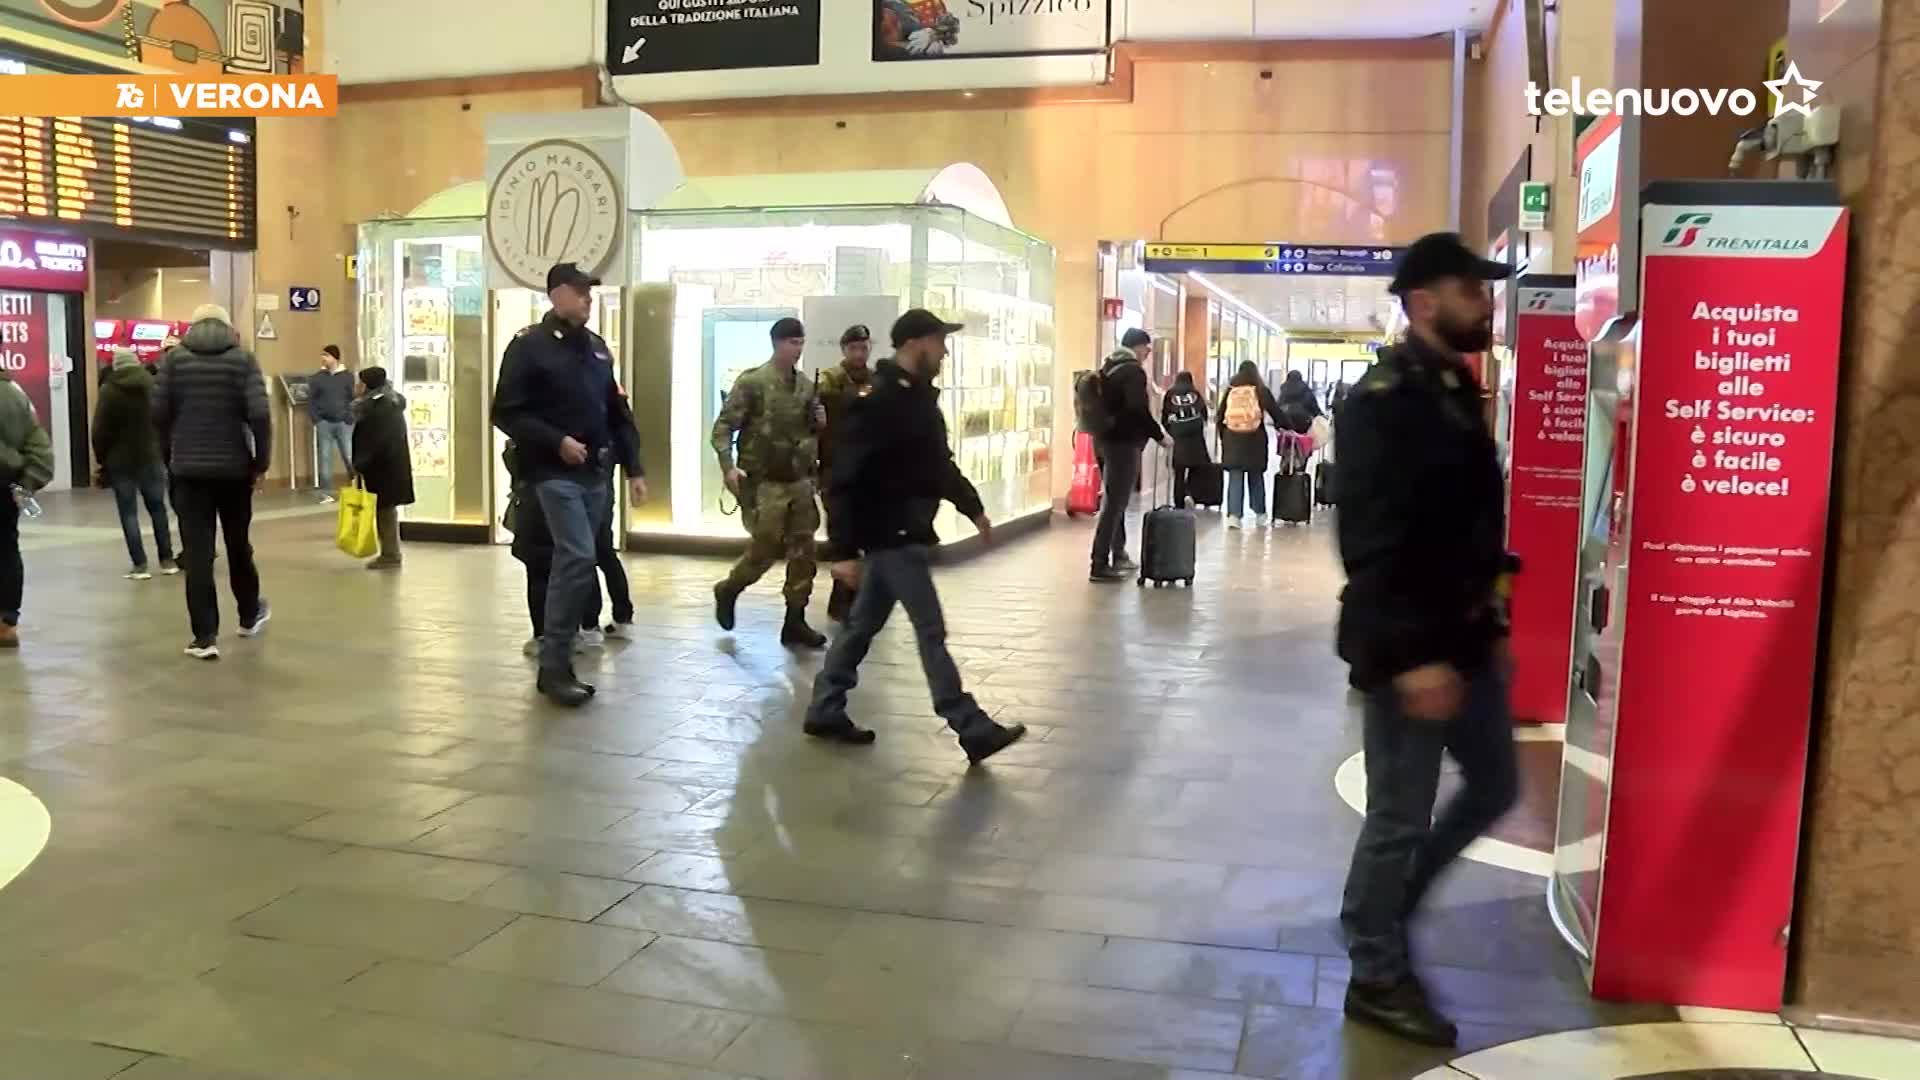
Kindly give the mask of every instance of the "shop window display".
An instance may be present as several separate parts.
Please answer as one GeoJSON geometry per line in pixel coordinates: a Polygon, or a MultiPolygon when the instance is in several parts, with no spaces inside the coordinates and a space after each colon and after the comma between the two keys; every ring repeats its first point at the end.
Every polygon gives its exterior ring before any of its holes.
{"type": "MultiPolygon", "coordinates": [[[[923,305],[967,326],[953,338],[940,387],[950,438],[962,470],[979,486],[991,516],[1003,520],[1048,507],[1053,413],[1052,250],[1031,237],[958,210],[923,205],[808,209],[652,211],[637,216],[638,280],[672,286],[672,532],[730,538],[741,531],[732,497],[725,492],[708,440],[721,402],[739,373],[768,360],[771,323],[789,315],[808,323],[809,344],[801,365],[808,379],[838,359],[837,339],[855,321],[873,327],[876,359],[887,355],[886,328],[901,310],[923,305]]],[[[948,507],[937,526],[950,541],[972,532],[948,507]]],[[[660,527],[659,517],[634,514],[629,528],[660,527]]]]}

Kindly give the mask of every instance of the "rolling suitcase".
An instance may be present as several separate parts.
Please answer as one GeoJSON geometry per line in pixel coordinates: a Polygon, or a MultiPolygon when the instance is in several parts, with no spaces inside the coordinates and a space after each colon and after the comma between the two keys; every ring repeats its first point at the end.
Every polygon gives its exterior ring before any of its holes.
{"type": "Polygon", "coordinates": [[[1333,506],[1335,502],[1335,487],[1334,462],[1322,459],[1315,468],[1313,484],[1316,504],[1322,506],[1333,506]]]}
{"type": "Polygon", "coordinates": [[[1191,468],[1188,483],[1188,496],[1196,506],[1209,509],[1217,509],[1224,504],[1225,481],[1223,468],[1219,464],[1211,462],[1191,468]]]}
{"type": "Polygon", "coordinates": [[[1310,444],[1305,437],[1283,432],[1279,440],[1279,470],[1273,485],[1272,513],[1276,521],[1294,524],[1305,524],[1311,521],[1313,508],[1312,479],[1306,468],[1307,458],[1311,452],[1310,444]]]}
{"type": "Polygon", "coordinates": [[[1066,504],[1068,517],[1097,514],[1100,508],[1102,484],[1101,470],[1097,462],[1092,436],[1083,432],[1075,434],[1072,478],[1066,504]]]}
{"type": "MultiPolygon", "coordinates": [[[[1196,518],[1192,511],[1165,505],[1158,505],[1143,516],[1141,562],[1137,584],[1143,586],[1152,581],[1155,587],[1180,581],[1191,588],[1196,568],[1196,518]]],[[[1156,504],[1159,498],[1161,466],[1156,465],[1154,495],[1156,504]]],[[[1158,459],[1164,463],[1164,454],[1158,459]]]]}

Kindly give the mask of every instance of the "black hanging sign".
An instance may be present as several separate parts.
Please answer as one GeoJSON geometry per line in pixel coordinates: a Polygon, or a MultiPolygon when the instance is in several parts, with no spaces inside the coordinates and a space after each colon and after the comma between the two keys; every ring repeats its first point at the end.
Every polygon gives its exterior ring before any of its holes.
{"type": "Polygon", "coordinates": [[[606,66],[612,76],[818,65],[822,0],[607,0],[606,66]]]}

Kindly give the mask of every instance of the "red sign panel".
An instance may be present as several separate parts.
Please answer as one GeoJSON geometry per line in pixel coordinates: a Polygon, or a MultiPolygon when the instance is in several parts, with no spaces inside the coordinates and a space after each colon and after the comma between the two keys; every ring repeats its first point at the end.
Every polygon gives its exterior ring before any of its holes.
{"type": "Polygon", "coordinates": [[[10,227],[0,226],[0,288],[85,293],[89,287],[88,263],[89,249],[85,240],[10,227]]]}
{"type": "Polygon", "coordinates": [[[1511,600],[1513,673],[1512,704],[1516,719],[1539,723],[1563,723],[1566,713],[1578,555],[1587,381],[1586,344],[1575,328],[1573,290],[1565,287],[1541,288],[1521,282],[1514,289],[1517,305],[1508,514],[1508,548],[1521,558],[1522,572],[1515,581],[1511,600]]]}
{"type": "Polygon", "coordinates": [[[1619,248],[1621,215],[1620,162],[1623,139],[1621,115],[1613,113],[1599,118],[1580,138],[1576,151],[1576,171],[1579,177],[1575,253],[1577,326],[1581,336],[1594,341],[1619,309],[1619,248]]]}
{"type": "Polygon", "coordinates": [[[1768,1011],[1781,1006],[1794,885],[1822,598],[1846,257],[1846,210],[1832,206],[1647,206],[1643,208],[1644,290],[1619,670],[1618,729],[1594,988],[1599,996],[1768,1011]]]}
{"type": "Polygon", "coordinates": [[[36,418],[43,427],[51,427],[50,343],[45,295],[26,292],[0,292],[0,366],[27,394],[34,407],[36,418]]]}

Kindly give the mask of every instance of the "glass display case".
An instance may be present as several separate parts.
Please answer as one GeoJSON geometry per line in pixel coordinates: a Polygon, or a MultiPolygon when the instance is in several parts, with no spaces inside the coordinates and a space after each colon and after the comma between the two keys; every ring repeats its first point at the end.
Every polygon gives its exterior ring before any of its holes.
{"type": "MultiPolygon", "coordinates": [[[[854,322],[872,327],[876,359],[890,353],[886,329],[902,310],[920,305],[961,323],[939,384],[954,453],[998,522],[1049,509],[1054,410],[1053,250],[1026,234],[950,206],[905,204],[766,209],[663,209],[630,213],[627,286],[596,289],[593,326],[611,344],[639,424],[652,495],[648,504],[618,508],[630,543],[677,540],[735,543],[744,537],[735,502],[722,485],[709,435],[723,399],[740,373],[769,359],[772,322],[790,314],[809,324],[804,378],[837,361],[839,334],[854,322]]],[[[459,216],[414,217],[365,223],[359,234],[360,365],[384,365],[407,399],[418,502],[402,512],[413,537],[498,542],[509,538],[498,524],[509,489],[489,416],[500,355],[512,334],[542,316],[546,297],[525,288],[486,290],[480,205],[485,192],[454,189],[434,206],[461,208],[459,216]]],[[[973,528],[946,507],[936,525],[948,542],[970,536],[973,528]]]]}
{"type": "MultiPolygon", "coordinates": [[[[838,359],[838,337],[853,322],[871,326],[876,360],[890,353],[885,329],[903,309],[924,306],[966,327],[954,336],[939,387],[954,452],[964,473],[978,485],[990,516],[999,522],[1049,508],[1054,404],[1053,249],[1039,240],[955,208],[920,204],[806,208],[657,210],[637,214],[632,246],[637,258],[636,281],[656,289],[657,307],[672,325],[662,333],[640,325],[636,333],[668,342],[666,378],[651,381],[671,388],[669,475],[666,505],[629,511],[630,532],[732,538],[742,534],[733,499],[724,489],[709,438],[720,405],[737,375],[768,360],[770,327],[779,317],[798,316],[809,328],[801,375],[810,379],[838,359]]],[[[973,528],[946,507],[936,525],[945,541],[965,538],[973,528]]],[[[657,350],[640,350],[637,365],[657,364],[657,350]]]]}
{"type": "Polygon", "coordinates": [[[481,235],[477,218],[425,218],[372,222],[360,228],[358,268],[359,367],[380,366],[405,398],[417,502],[402,511],[403,522],[483,530],[491,518],[488,418],[492,382],[481,235]]]}

